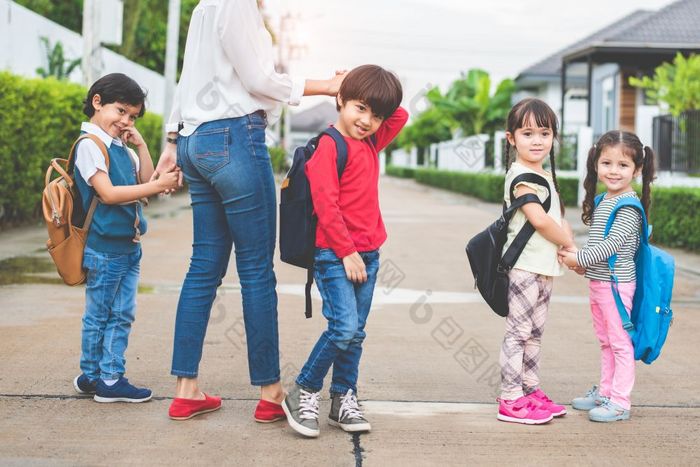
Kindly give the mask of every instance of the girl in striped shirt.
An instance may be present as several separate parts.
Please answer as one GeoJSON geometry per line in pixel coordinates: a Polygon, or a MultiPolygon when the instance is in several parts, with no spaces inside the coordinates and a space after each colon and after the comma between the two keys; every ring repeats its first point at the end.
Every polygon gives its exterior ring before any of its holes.
{"type": "Polygon", "coordinates": [[[636,278],[634,258],[640,241],[641,215],[634,207],[623,207],[617,212],[607,238],[604,234],[609,215],[619,200],[625,197],[638,197],[631,184],[636,177],[642,176],[642,204],[648,216],[650,200],[650,185],[654,177],[654,154],[650,148],[643,145],[635,134],[624,131],[615,130],[604,134],[589,152],[587,163],[587,174],[584,184],[586,195],[583,204],[583,222],[591,227],[588,242],[582,250],[560,249],[560,260],[569,267],[585,274],[590,281],[590,300],[593,325],[601,347],[601,373],[599,385],[593,387],[585,396],[574,399],[572,405],[574,409],[589,411],[589,418],[594,421],[607,422],[630,419],[630,396],[635,380],[634,349],[628,333],[623,328],[611,287],[611,274],[607,261],[613,254],[617,254],[614,271],[618,279],[618,288],[627,312],[631,310],[635,290],[636,278]],[[593,206],[598,181],[606,186],[606,193],[598,206],[593,206]]]}

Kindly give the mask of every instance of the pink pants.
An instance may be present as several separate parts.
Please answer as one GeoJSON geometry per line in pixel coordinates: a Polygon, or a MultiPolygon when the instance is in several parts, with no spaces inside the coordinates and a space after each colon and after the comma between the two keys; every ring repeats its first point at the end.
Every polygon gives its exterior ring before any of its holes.
{"type": "MultiPolygon", "coordinates": [[[[611,288],[611,282],[590,280],[590,301],[593,324],[601,349],[601,373],[599,389],[600,395],[609,397],[611,401],[627,410],[631,409],[630,396],[635,380],[635,370],[634,349],[628,333],[623,329],[621,320],[611,288]]],[[[618,288],[624,305],[628,312],[631,310],[636,282],[619,283],[618,288]]]]}

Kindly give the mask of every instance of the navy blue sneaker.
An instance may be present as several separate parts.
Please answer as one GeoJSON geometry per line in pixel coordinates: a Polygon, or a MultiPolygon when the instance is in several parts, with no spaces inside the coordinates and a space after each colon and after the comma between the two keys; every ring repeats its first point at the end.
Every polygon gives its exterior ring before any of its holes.
{"type": "Polygon", "coordinates": [[[138,388],[130,384],[127,378],[122,376],[114,385],[110,386],[106,385],[102,379],[98,380],[96,388],[96,394],[93,399],[97,402],[105,403],[118,402],[127,402],[136,403],[149,401],[152,396],[151,390],[146,388],[138,388]]]}
{"type": "Polygon", "coordinates": [[[82,394],[95,394],[96,390],[97,382],[95,381],[90,381],[85,374],[79,374],[73,381],[73,386],[77,393],[82,394]]]}

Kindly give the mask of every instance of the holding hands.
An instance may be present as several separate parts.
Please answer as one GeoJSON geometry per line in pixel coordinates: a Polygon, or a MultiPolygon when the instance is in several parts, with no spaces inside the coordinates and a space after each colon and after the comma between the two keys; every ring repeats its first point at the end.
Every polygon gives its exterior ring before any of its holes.
{"type": "Polygon", "coordinates": [[[176,177],[176,183],[173,185],[164,180],[165,187],[163,193],[166,194],[170,194],[182,187],[183,181],[183,175],[180,169],[177,165],[176,145],[171,143],[166,143],[157,165],[150,180],[151,181],[160,180],[162,176],[169,181],[172,178],[171,173],[176,177]]]}
{"type": "Polygon", "coordinates": [[[564,264],[571,270],[580,275],[585,274],[585,269],[578,264],[576,257],[576,253],[578,249],[575,245],[573,231],[570,225],[566,220],[562,220],[562,227],[568,234],[571,239],[570,245],[561,247],[558,253],[558,260],[560,264],[564,264]]]}

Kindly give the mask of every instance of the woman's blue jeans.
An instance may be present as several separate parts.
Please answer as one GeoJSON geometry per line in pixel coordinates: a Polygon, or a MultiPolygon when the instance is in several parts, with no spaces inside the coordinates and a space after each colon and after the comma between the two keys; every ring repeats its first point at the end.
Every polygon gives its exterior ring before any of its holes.
{"type": "Polygon", "coordinates": [[[193,213],[193,252],[178,303],[171,375],[193,378],[197,376],[207,326],[216,292],[225,274],[233,245],[235,250],[236,266],[240,281],[251,384],[262,386],[280,381],[276,281],[273,269],[273,259],[276,237],[276,205],[275,186],[269,154],[265,142],[266,119],[263,113],[257,112],[246,116],[209,122],[201,125],[189,137],[178,137],[177,158],[189,188],[193,213]]]}
{"type": "Polygon", "coordinates": [[[365,264],[367,275],[367,281],[363,283],[353,283],[347,277],[342,261],[329,249],[316,249],[314,261],[314,278],[323,301],[323,315],[328,321],[328,328],[323,332],[309,356],[296,381],[301,386],[308,390],[315,392],[322,390],[323,381],[331,366],[333,370],[330,393],[345,394],[349,388],[357,393],[357,384],[362,347],[366,334],[364,330],[370,309],[379,267],[379,250],[359,253],[365,264]]]}

